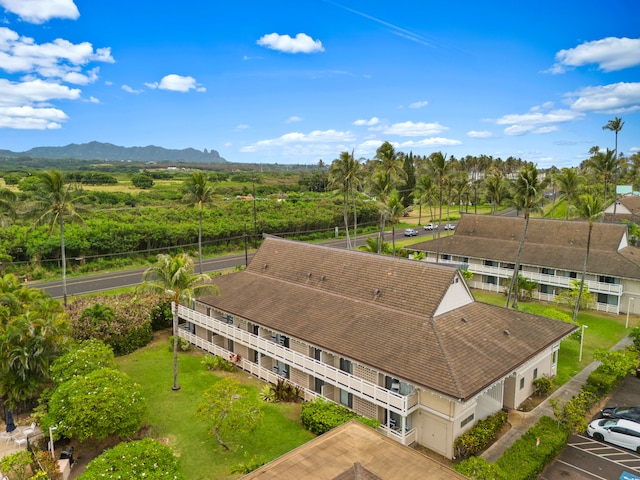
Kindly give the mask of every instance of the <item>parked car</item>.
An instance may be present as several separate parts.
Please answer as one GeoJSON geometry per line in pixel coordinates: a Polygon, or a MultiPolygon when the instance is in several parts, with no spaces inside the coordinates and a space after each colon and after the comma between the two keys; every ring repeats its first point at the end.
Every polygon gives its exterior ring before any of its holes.
{"type": "Polygon", "coordinates": [[[622,406],[618,407],[608,407],[600,411],[603,418],[619,418],[628,420],[636,422],[640,422],[640,407],[625,407],[622,406]]]}
{"type": "Polygon", "coordinates": [[[454,230],[456,225],[448,223],[450,224],[445,224],[444,229],[445,230],[454,230]]]}
{"type": "Polygon", "coordinates": [[[436,224],[430,223],[424,226],[424,230],[426,230],[430,231],[438,229],[438,225],[436,224]]]}
{"type": "Polygon", "coordinates": [[[621,419],[603,418],[590,423],[587,429],[587,434],[596,440],[603,441],[629,449],[640,453],[640,424],[629,420],[621,419]]]}
{"type": "Polygon", "coordinates": [[[418,235],[418,231],[414,229],[409,228],[404,230],[404,236],[416,236],[418,235]]]}

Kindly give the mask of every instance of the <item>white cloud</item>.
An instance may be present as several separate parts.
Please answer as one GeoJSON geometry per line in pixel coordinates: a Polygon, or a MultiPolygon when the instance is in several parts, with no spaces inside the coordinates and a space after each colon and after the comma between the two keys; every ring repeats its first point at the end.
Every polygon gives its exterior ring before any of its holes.
{"type": "Polygon", "coordinates": [[[427,106],[429,102],[427,101],[420,101],[418,102],[410,103],[409,108],[416,109],[422,108],[427,106]]]}
{"type": "Polygon", "coordinates": [[[126,92],[134,94],[137,94],[142,93],[142,90],[137,90],[125,84],[120,88],[126,92]]]}
{"type": "Polygon", "coordinates": [[[303,120],[301,117],[297,116],[290,116],[286,121],[286,123],[292,123],[299,122],[303,120]]]}
{"type": "Polygon", "coordinates": [[[624,69],[640,65],[640,39],[608,37],[597,41],[586,42],[572,49],[561,50],[555,54],[556,61],[549,71],[551,73],[563,73],[567,67],[578,67],[591,64],[597,64],[602,71],[609,72],[624,69]]]}
{"type": "Polygon", "coordinates": [[[246,129],[250,128],[250,126],[246,124],[238,124],[235,128],[239,130],[246,129]]]}
{"type": "Polygon", "coordinates": [[[75,100],[80,98],[81,91],[78,89],[72,89],[63,85],[38,79],[22,82],[10,82],[9,80],[0,78],[0,107],[14,107],[37,104],[56,99],[75,100]]]}
{"type": "Polygon", "coordinates": [[[574,121],[583,117],[584,113],[578,111],[566,109],[559,109],[551,110],[552,104],[553,103],[549,102],[540,106],[533,106],[528,113],[522,114],[511,114],[503,116],[495,121],[497,125],[510,125],[503,130],[505,134],[511,136],[523,135],[527,133],[547,133],[556,129],[548,127],[552,124],[574,121]]]}
{"type": "Polygon", "coordinates": [[[481,138],[479,139],[485,138],[489,138],[493,137],[493,136],[492,132],[486,131],[477,131],[473,130],[468,132],[467,131],[467,136],[474,138],[481,138]]]}
{"type": "Polygon", "coordinates": [[[580,112],[585,112],[592,111],[602,113],[610,113],[614,114],[635,111],[640,109],[640,82],[630,83],[619,82],[620,83],[584,88],[576,92],[565,94],[569,100],[571,109],[580,112]]]}
{"type": "Polygon", "coordinates": [[[68,119],[67,115],[61,110],[54,108],[40,108],[29,106],[17,106],[15,107],[0,107],[0,128],[26,129],[33,130],[48,130],[61,128],[60,122],[64,121],[68,119]]]}
{"type": "Polygon", "coordinates": [[[429,123],[419,122],[415,123],[407,120],[407,122],[397,123],[385,128],[384,131],[385,134],[405,136],[426,136],[440,133],[449,129],[437,123],[429,123]]]}
{"type": "Polygon", "coordinates": [[[0,0],[0,5],[8,11],[18,15],[22,20],[36,24],[41,24],[53,18],[77,19],[80,14],[73,0],[0,0]]]}
{"type": "Polygon", "coordinates": [[[400,145],[401,148],[413,148],[424,147],[447,146],[454,146],[463,144],[458,140],[445,138],[441,137],[432,137],[417,141],[410,141],[402,142],[400,145]]]}
{"type": "Polygon", "coordinates": [[[375,116],[368,120],[362,119],[361,119],[354,121],[353,124],[357,126],[372,126],[376,125],[380,122],[379,118],[375,116]]]}
{"type": "Polygon", "coordinates": [[[187,92],[192,89],[203,93],[206,89],[198,84],[194,78],[190,76],[183,76],[175,74],[170,74],[163,77],[160,82],[145,83],[146,86],[152,89],[158,89],[182,92],[187,92]]]}
{"type": "Polygon", "coordinates": [[[348,131],[339,131],[331,129],[329,130],[317,130],[307,133],[293,132],[285,134],[277,138],[271,139],[261,140],[251,145],[240,148],[240,152],[255,152],[261,150],[273,148],[290,147],[297,145],[310,144],[316,145],[323,144],[330,144],[343,142],[348,143],[354,141],[354,135],[348,131]]]}
{"type": "Polygon", "coordinates": [[[303,33],[298,33],[294,39],[288,35],[280,35],[276,33],[272,33],[262,36],[256,43],[261,46],[264,46],[270,49],[280,51],[287,53],[312,53],[325,51],[320,40],[314,40],[309,36],[303,33]]]}
{"type": "Polygon", "coordinates": [[[94,51],[92,44],[88,42],[75,44],[63,39],[56,39],[52,42],[41,44],[36,44],[33,38],[20,36],[15,32],[5,27],[0,27],[0,68],[10,73],[34,73],[46,78],[59,78],[68,83],[85,84],[94,82],[97,78],[98,69],[94,68],[86,73],[82,73],[82,68],[91,62],[100,62],[113,63],[114,61],[109,48],[101,48],[94,51]]]}

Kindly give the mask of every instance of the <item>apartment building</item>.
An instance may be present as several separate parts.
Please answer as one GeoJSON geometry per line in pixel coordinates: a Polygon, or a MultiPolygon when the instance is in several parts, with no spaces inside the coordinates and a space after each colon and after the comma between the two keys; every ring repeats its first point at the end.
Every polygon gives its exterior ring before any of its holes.
{"type": "Polygon", "coordinates": [[[452,459],[454,439],[480,420],[505,407],[514,409],[532,393],[534,378],[555,374],[560,341],[578,328],[571,324],[475,302],[458,268],[309,244],[267,237],[246,270],[215,278],[221,295],[201,297],[189,307],[179,306],[180,336],[206,351],[227,358],[257,377],[273,383],[284,377],[302,389],[306,401],[320,396],[346,406],[360,414],[380,420],[380,432],[404,445],[418,443],[452,459]]]}
{"type": "MultiPolygon", "coordinates": [[[[524,223],[523,217],[510,217],[464,214],[453,235],[431,241],[418,243],[410,246],[410,250],[425,252],[427,261],[445,265],[452,265],[469,271],[475,274],[468,283],[472,288],[500,292],[505,292],[512,277],[524,223]]],[[[538,283],[538,289],[533,293],[536,299],[552,302],[560,292],[571,287],[572,282],[580,280],[585,261],[589,224],[583,221],[570,221],[530,218],[521,255],[521,275],[538,283]]],[[[600,223],[593,224],[590,251],[584,283],[595,296],[596,310],[616,314],[629,312],[635,314],[640,313],[640,249],[628,244],[626,224],[600,223]]]]}

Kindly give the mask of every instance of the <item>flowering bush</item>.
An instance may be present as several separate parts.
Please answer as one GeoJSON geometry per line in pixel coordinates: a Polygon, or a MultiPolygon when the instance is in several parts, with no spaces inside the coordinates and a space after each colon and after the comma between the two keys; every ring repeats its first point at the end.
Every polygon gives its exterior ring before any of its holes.
{"type": "Polygon", "coordinates": [[[111,368],[115,367],[113,351],[111,347],[96,339],[88,340],[82,342],[65,354],[57,358],[52,365],[50,369],[50,375],[52,380],[58,384],[64,383],[74,377],[85,375],[97,369],[106,367],[111,368]]]}
{"type": "Polygon", "coordinates": [[[105,452],[90,462],[85,471],[79,478],[82,480],[109,479],[186,480],[180,471],[178,461],[170,447],[161,444],[154,439],[146,438],[142,440],[130,442],[124,442],[105,452]]]}
{"type": "Polygon", "coordinates": [[[125,355],[149,343],[153,339],[152,326],[152,312],[166,299],[157,295],[136,295],[128,293],[113,296],[79,297],[66,307],[72,323],[72,336],[79,340],[96,338],[111,346],[116,355],[125,355]]]}

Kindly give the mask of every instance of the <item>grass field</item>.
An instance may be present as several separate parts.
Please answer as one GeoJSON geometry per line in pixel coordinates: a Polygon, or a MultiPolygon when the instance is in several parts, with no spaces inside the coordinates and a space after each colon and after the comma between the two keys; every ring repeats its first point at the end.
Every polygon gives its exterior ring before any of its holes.
{"type": "Polygon", "coordinates": [[[208,432],[208,426],[195,416],[197,406],[204,391],[224,376],[232,375],[250,390],[250,394],[256,396],[260,387],[264,384],[246,373],[211,373],[200,363],[203,355],[200,351],[181,353],[179,357],[179,391],[172,391],[172,356],[166,334],[152,344],[131,354],[117,359],[118,367],[141,385],[148,403],[148,410],[145,421],[151,428],[152,437],[166,440],[180,458],[183,473],[189,480],[234,479],[241,475],[230,473],[231,466],[246,462],[255,455],[263,457],[264,461],[269,461],[312,439],[314,435],[303,428],[299,414],[300,404],[280,403],[263,405],[265,415],[261,426],[253,432],[242,436],[231,433],[226,439],[232,451],[225,451],[208,432]]]}

